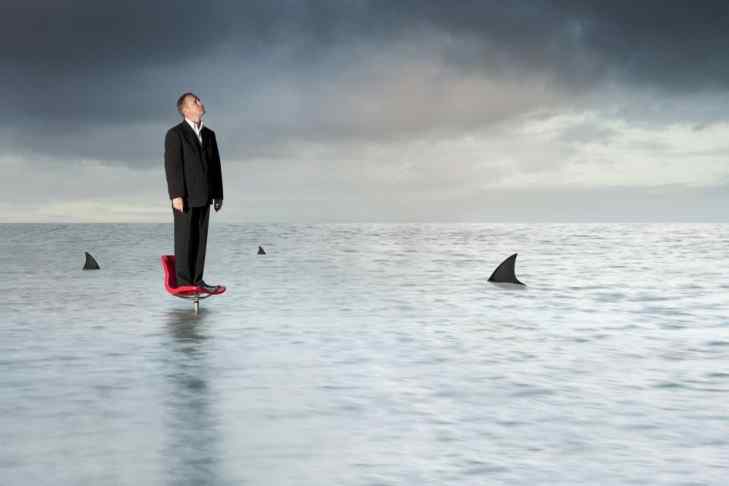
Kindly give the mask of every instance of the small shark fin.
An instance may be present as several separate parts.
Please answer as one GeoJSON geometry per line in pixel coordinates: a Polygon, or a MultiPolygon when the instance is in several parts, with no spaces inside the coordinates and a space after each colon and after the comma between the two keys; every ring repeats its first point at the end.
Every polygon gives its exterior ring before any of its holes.
{"type": "Polygon", "coordinates": [[[85,263],[83,269],[84,270],[96,270],[101,269],[99,265],[92,255],[87,252],[83,252],[85,253],[85,263]]]}

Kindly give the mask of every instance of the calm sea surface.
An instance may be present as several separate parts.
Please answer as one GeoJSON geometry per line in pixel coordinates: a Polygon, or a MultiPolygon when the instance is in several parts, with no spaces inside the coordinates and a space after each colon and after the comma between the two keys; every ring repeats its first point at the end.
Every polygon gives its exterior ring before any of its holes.
{"type": "Polygon", "coordinates": [[[196,317],[190,303],[164,293],[159,256],[173,251],[170,224],[0,225],[0,485],[404,485],[571,484],[729,485],[729,224],[348,224],[314,225],[260,224],[226,225],[211,221],[205,281],[228,285],[227,294],[203,301],[196,317]],[[486,280],[502,259],[518,251],[517,275],[528,287],[488,284],[486,280]],[[84,250],[94,254],[102,269],[82,271],[84,250]],[[256,256],[260,244],[269,254],[256,256]]]}

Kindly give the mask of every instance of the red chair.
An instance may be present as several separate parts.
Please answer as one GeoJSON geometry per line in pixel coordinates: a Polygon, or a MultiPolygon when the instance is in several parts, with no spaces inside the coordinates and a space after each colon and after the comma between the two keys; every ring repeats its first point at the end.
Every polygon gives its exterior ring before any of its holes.
{"type": "Polygon", "coordinates": [[[161,263],[164,275],[164,286],[166,291],[174,296],[187,299],[192,300],[195,312],[199,311],[199,300],[224,293],[226,290],[225,286],[219,286],[214,292],[210,292],[196,285],[186,285],[178,286],[176,281],[175,260],[175,255],[161,255],[161,263]]]}

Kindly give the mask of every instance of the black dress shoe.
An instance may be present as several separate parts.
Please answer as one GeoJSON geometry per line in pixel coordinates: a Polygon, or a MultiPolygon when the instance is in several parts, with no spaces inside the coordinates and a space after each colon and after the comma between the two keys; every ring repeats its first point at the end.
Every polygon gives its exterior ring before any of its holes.
{"type": "Polygon", "coordinates": [[[197,285],[202,289],[208,292],[214,292],[218,290],[220,286],[216,285],[210,285],[203,281],[200,281],[197,285]]]}

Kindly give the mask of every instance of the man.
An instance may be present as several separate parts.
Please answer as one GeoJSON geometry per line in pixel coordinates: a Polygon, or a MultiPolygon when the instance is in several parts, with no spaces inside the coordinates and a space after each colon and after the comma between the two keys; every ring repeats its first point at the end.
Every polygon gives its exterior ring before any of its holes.
{"type": "Polygon", "coordinates": [[[190,92],[182,94],[177,102],[177,110],[183,118],[182,122],[168,130],[165,139],[165,151],[164,156],[168,193],[172,203],[174,226],[174,242],[176,262],[176,275],[178,285],[196,285],[209,292],[213,292],[218,287],[206,284],[203,279],[210,205],[212,203],[216,212],[221,209],[223,201],[222,171],[215,133],[202,124],[202,118],[205,113],[205,107],[197,96],[190,92]]]}

